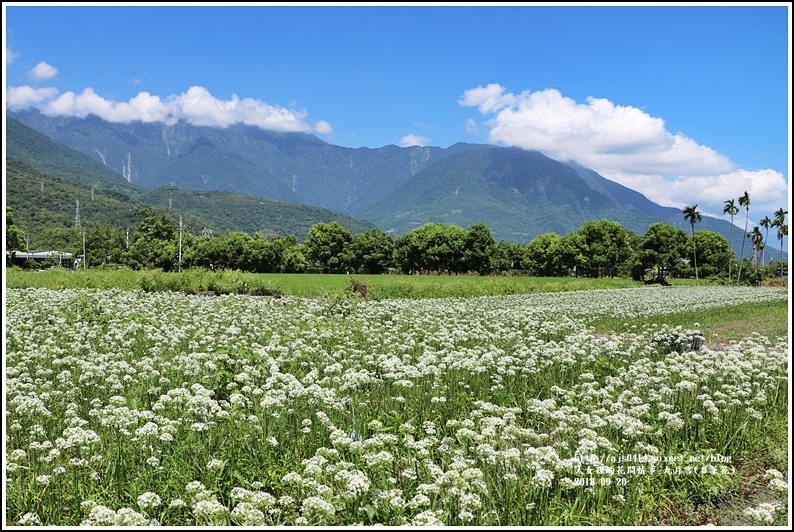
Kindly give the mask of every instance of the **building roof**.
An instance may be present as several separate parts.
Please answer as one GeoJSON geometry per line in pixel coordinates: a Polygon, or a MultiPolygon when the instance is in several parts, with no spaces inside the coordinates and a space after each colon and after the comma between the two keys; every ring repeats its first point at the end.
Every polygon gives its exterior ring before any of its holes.
{"type": "Polygon", "coordinates": [[[26,251],[12,250],[12,251],[17,259],[43,260],[56,259],[72,259],[72,253],[55,250],[34,250],[26,251]]]}

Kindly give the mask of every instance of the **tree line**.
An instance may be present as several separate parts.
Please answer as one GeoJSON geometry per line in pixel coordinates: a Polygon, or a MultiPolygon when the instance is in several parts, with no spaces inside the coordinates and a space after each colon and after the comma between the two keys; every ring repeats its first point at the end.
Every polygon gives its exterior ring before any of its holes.
{"type": "MultiPolygon", "coordinates": [[[[429,223],[396,237],[379,229],[353,234],[337,221],[317,223],[311,226],[304,242],[299,243],[294,235],[271,238],[234,231],[215,236],[206,232],[195,236],[178,226],[168,215],[154,216],[146,209],[140,211],[141,222],[130,231],[107,224],[92,224],[84,229],[86,257],[83,266],[122,265],[135,269],[160,269],[167,271],[195,268],[239,270],[260,273],[291,273],[310,272],[380,274],[392,272],[407,274],[477,274],[482,275],[518,273],[536,276],[623,277],[661,282],[670,277],[718,277],[739,283],[759,282],[763,275],[783,275],[782,244],[788,230],[783,207],[777,211],[773,219],[765,218],[759,224],[768,231],[763,235],[758,226],[746,234],[753,247],[753,257],[736,262],[733,246],[733,217],[739,212],[733,199],[725,203],[725,213],[731,216],[732,227],[729,241],[714,231],[694,229],[702,217],[695,204],[682,209],[683,218],[691,225],[691,234],[662,221],[652,224],[641,236],[613,221],[589,220],[577,230],[564,235],[549,233],[539,235],[526,244],[496,242],[485,223],[475,223],[467,229],[454,225],[429,223]],[[770,227],[776,227],[781,246],[780,260],[765,266],[763,253],[770,227]]],[[[24,235],[14,226],[11,211],[7,208],[7,246],[24,249],[24,235]]],[[[746,209],[746,224],[749,219],[749,195],[745,192],[738,204],[746,209]]],[[[76,247],[76,255],[82,255],[81,245],[76,247]]]]}

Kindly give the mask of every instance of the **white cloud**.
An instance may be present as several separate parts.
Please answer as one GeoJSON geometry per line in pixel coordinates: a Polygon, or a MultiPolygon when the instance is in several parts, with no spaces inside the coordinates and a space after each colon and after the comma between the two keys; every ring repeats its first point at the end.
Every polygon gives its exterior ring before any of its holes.
{"type": "Polygon", "coordinates": [[[468,135],[479,135],[479,125],[472,119],[467,119],[464,124],[464,129],[468,135]]]}
{"type": "Polygon", "coordinates": [[[30,107],[30,106],[54,97],[58,94],[58,90],[52,87],[46,88],[33,88],[26,85],[21,87],[8,87],[6,93],[6,105],[9,110],[18,110],[30,107]]]}
{"type": "Polygon", "coordinates": [[[51,92],[24,86],[8,88],[8,108],[16,110],[40,104],[43,113],[52,116],[71,116],[84,117],[92,113],[110,122],[129,122],[133,121],[173,123],[183,119],[194,125],[203,126],[226,127],[237,123],[255,126],[268,130],[288,132],[314,132],[329,135],[333,130],[327,121],[318,121],[313,125],[306,120],[306,112],[272,105],[250,98],[240,99],[236,94],[227,100],[216,99],[205,87],[192,86],[186,92],[163,99],[147,92],[141,92],[127,102],[115,102],[98,95],[91,87],[78,94],[70,91],[56,97],[57,89],[47,89],[51,92]]]}
{"type": "Polygon", "coordinates": [[[422,147],[427,146],[430,142],[429,138],[412,134],[410,134],[401,138],[397,146],[404,147],[418,146],[422,147]]]}
{"type": "MultiPolygon", "coordinates": [[[[747,190],[751,200],[750,211],[750,220],[751,226],[766,215],[772,217],[772,213],[779,208],[787,206],[788,184],[779,172],[772,170],[751,171],[747,170],[736,170],[725,174],[697,176],[685,176],[675,179],[667,179],[658,175],[624,174],[618,173],[601,175],[639,192],[660,205],[680,207],[698,203],[698,210],[703,214],[730,221],[730,216],[722,214],[725,200],[734,199],[737,206],[739,197],[747,190]]],[[[734,221],[738,226],[740,217],[743,225],[745,210],[741,208],[741,216],[736,216],[734,221]]]]}
{"type": "Polygon", "coordinates": [[[314,128],[315,132],[324,135],[329,135],[333,134],[333,129],[330,123],[326,121],[321,120],[316,122],[314,128]]]}
{"type": "Polygon", "coordinates": [[[11,48],[7,47],[5,49],[4,61],[6,65],[9,65],[13,63],[19,55],[18,53],[14,52],[11,48]]]}
{"type": "Polygon", "coordinates": [[[537,150],[556,160],[576,162],[641,193],[656,203],[679,208],[697,203],[702,213],[721,218],[724,200],[739,197],[747,189],[751,198],[751,212],[771,212],[787,202],[788,184],[781,173],[773,170],[740,170],[725,156],[681,134],[667,131],[663,120],[634,107],[616,105],[606,99],[589,97],[585,103],[578,103],[554,89],[510,94],[498,83],[465,91],[459,101],[462,106],[475,107],[488,118],[482,125],[489,130],[488,142],[537,150]]]}
{"type": "Polygon", "coordinates": [[[36,81],[41,81],[53,78],[57,75],[58,69],[54,67],[43,61],[41,61],[35,66],[27,72],[27,76],[32,79],[36,81]]]}

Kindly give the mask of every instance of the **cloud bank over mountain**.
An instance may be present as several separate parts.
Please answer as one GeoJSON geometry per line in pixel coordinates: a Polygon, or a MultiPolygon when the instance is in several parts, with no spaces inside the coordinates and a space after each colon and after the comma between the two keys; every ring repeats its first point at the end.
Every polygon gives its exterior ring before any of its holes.
{"type": "Polygon", "coordinates": [[[315,133],[327,135],[334,131],[327,121],[309,121],[305,110],[290,109],[251,98],[241,98],[233,94],[229,100],[217,99],[205,87],[193,86],[183,93],[163,98],[145,91],[125,102],[115,102],[100,96],[90,86],[79,93],[68,91],[62,94],[55,87],[37,88],[28,86],[8,87],[7,94],[7,109],[18,110],[36,106],[47,116],[68,116],[83,117],[92,114],[111,122],[159,122],[170,124],[183,120],[198,126],[228,127],[233,124],[249,125],[272,131],[315,133]]]}
{"type": "Polygon", "coordinates": [[[783,174],[770,169],[740,169],[725,156],[681,134],[667,131],[663,120],[634,107],[616,105],[606,99],[589,97],[585,103],[578,103],[555,89],[510,93],[501,84],[494,83],[464,91],[458,102],[461,106],[477,108],[486,119],[479,124],[467,124],[474,131],[485,128],[491,143],[537,150],[554,159],[562,161],[574,161],[643,194],[661,205],[681,207],[698,203],[700,211],[720,218],[725,200],[748,191],[758,211],[774,211],[787,196],[788,186],[783,174]]]}

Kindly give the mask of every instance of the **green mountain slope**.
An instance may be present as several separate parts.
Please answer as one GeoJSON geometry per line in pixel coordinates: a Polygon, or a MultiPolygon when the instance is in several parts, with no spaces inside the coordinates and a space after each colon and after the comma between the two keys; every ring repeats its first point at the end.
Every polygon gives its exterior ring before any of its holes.
{"type": "MultiPolygon", "coordinates": [[[[482,222],[488,225],[497,240],[526,243],[539,234],[554,232],[561,235],[576,230],[589,220],[605,219],[616,222],[642,236],[651,223],[664,222],[684,227],[680,209],[659,206],[638,193],[602,177],[593,171],[553,160],[536,151],[488,146],[471,146],[434,163],[417,174],[396,191],[385,197],[362,215],[383,229],[403,233],[427,222],[450,223],[466,228],[473,223],[482,222]]],[[[726,234],[731,226],[726,222],[705,217],[699,227],[726,234]]]]}
{"type": "Polygon", "coordinates": [[[28,163],[39,171],[49,176],[76,183],[133,197],[145,191],[145,189],[127,182],[121,175],[97,163],[89,157],[57,142],[11,118],[6,118],[6,156],[28,163]]]}
{"type": "MultiPolygon", "coordinates": [[[[298,241],[304,241],[311,226],[316,223],[336,221],[354,234],[363,233],[375,228],[374,224],[325,209],[297,203],[280,202],[241,194],[214,191],[202,192],[188,191],[173,187],[161,187],[144,195],[143,200],[152,205],[169,205],[181,211],[193,213],[207,220],[211,220],[217,229],[223,231],[240,231],[250,234],[259,233],[267,237],[294,235],[298,241]]],[[[194,227],[189,230],[200,234],[202,227],[194,227]]]]}
{"type": "Polygon", "coordinates": [[[236,193],[243,193],[256,189],[262,197],[283,201],[297,201],[299,196],[284,183],[275,179],[266,171],[240,156],[220,150],[210,139],[203,137],[195,142],[188,152],[173,159],[162,171],[159,178],[154,182],[164,182],[171,186],[183,189],[201,191],[223,190],[236,193]]]}
{"type": "Polygon", "coordinates": [[[269,236],[295,236],[298,241],[303,241],[313,223],[337,221],[353,233],[366,232],[376,226],[337,212],[296,203],[280,202],[242,194],[208,191],[198,192],[181,190],[175,187],[163,187],[154,191],[129,183],[120,176],[88,157],[57,143],[13,119],[8,117],[6,142],[7,148],[5,186],[7,204],[13,208],[15,223],[31,237],[31,246],[38,247],[50,242],[54,245],[66,238],[64,233],[73,230],[78,201],[82,226],[101,224],[130,228],[140,221],[140,210],[145,208],[158,215],[167,213],[176,224],[181,214],[186,231],[199,235],[206,226],[216,234],[226,231],[242,231],[252,235],[256,232],[269,236]]]}
{"type": "Polygon", "coordinates": [[[310,134],[268,132],[252,126],[234,125],[224,128],[193,126],[183,122],[172,125],[135,122],[126,124],[106,122],[92,115],[85,118],[46,116],[35,110],[8,112],[13,118],[59,142],[94,159],[129,179],[133,183],[150,189],[170,185],[206,190],[211,186],[222,191],[241,192],[269,199],[296,201],[358,216],[371,201],[396,189],[425,165],[437,158],[446,156],[445,150],[432,147],[345,148],[329,144],[310,134]],[[229,157],[233,164],[219,164],[223,156],[229,157]],[[197,150],[198,146],[214,146],[213,150],[197,150]],[[242,169],[241,158],[252,165],[242,169]],[[283,195],[284,187],[297,196],[283,195]]]}

